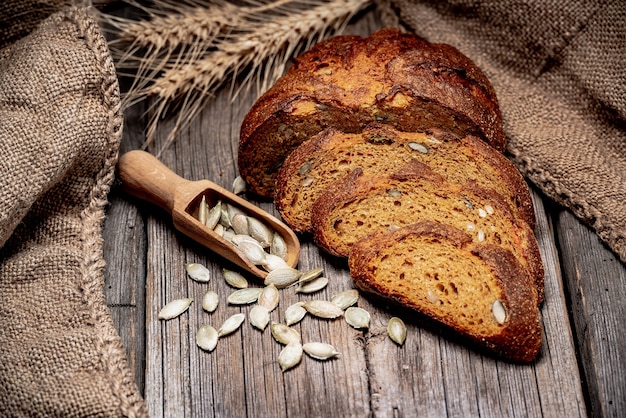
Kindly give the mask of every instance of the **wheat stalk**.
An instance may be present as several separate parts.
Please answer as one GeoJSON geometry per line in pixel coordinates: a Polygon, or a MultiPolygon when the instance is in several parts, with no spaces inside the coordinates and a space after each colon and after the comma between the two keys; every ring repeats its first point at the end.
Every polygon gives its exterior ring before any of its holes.
{"type": "Polygon", "coordinates": [[[133,86],[124,97],[126,107],[147,98],[153,98],[144,149],[153,141],[160,119],[166,114],[173,103],[179,108],[176,123],[160,152],[167,148],[174,139],[179,129],[189,123],[206,101],[227,78],[234,78],[244,69],[248,71],[239,89],[230,90],[232,99],[243,89],[248,89],[255,79],[259,95],[282,73],[289,58],[302,49],[330,34],[339,32],[352,16],[367,5],[370,0],[279,0],[263,4],[256,0],[247,0],[246,7],[237,7],[219,0],[208,3],[193,2],[182,5],[164,0],[157,0],[158,11],[130,1],[137,7],[142,7],[151,20],[138,21],[109,17],[104,18],[117,31],[116,38],[111,44],[119,70],[136,69],[133,86]]]}

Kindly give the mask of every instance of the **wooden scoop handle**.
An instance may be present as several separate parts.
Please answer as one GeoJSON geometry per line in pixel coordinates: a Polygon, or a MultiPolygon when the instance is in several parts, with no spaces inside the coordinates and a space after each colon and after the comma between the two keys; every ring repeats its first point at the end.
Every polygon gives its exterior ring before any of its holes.
{"type": "Polygon", "coordinates": [[[123,189],[129,194],[158,206],[165,210],[171,214],[174,208],[175,193],[178,188],[190,182],[189,181],[177,175],[150,153],[138,150],[134,150],[124,154],[119,158],[118,165],[118,175],[123,185],[123,189]]]}

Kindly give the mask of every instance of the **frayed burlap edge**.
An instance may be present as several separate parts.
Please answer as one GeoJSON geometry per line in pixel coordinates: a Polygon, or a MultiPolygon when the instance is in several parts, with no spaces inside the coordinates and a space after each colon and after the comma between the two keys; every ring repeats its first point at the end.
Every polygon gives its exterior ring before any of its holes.
{"type": "Polygon", "coordinates": [[[103,290],[104,286],[104,267],[102,231],[108,192],[113,181],[123,126],[123,116],[118,82],[114,65],[110,56],[107,43],[94,19],[88,17],[88,10],[81,8],[73,7],[68,9],[65,16],[76,25],[83,37],[88,48],[94,53],[94,57],[102,70],[102,84],[100,88],[105,102],[110,110],[107,130],[109,140],[108,151],[102,169],[97,175],[95,187],[92,189],[89,206],[80,214],[84,227],[82,231],[82,251],[84,255],[81,267],[85,299],[90,309],[97,332],[96,344],[103,366],[109,376],[112,390],[119,397],[121,413],[127,416],[147,416],[145,405],[135,385],[120,338],[115,329],[110,312],[107,308],[103,290]]]}

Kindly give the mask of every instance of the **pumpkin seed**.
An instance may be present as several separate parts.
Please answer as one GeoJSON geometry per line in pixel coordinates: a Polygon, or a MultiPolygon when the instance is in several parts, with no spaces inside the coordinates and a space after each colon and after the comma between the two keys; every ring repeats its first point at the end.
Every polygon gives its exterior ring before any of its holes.
{"type": "Polygon", "coordinates": [[[275,285],[271,284],[262,289],[261,294],[260,292],[257,303],[262,306],[271,312],[278,306],[279,302],[279,293],[275,285]]]}
{"type": "Polygon", "coordinates": [[[232,226],[230,221],[230,217],[228,212],[229,204],[225,203],[221,205],[221,210],[219,223],[225,227],[225,228],[229,228],[232,226]]]}
{"type": "Polygon", "coordinates": [[[235,245],[243,252],[245,257],[249,259],[251,263],[256,265],[260,265],[264,264],[266,254],[262,247],[258,244],[250,241],[243,241],[235,245]]]}
{"type": "Polygon", "coordinates": [[[333,303],[329,301],[319,300],[312,300],[304,303],[303,307],[307,310],[307,312],[317,317],[327,319],[333,319],[343,315],[343,311],[340,307],[333,303]]]}
{"type": "Polygon", "coordinates": [[[492,312],[496,321],[500,324],[504,324],[506,320],[506,312],[505,308],[503,304],[500,300],[497,300],[493,302],[492,307],[492,312]]]}
{"type": "Polygon", "coordinates": [[[227,269],[223,269],[223,275],[226,283],[233,287],[238,289],[242,289],[247,288],[249,284],[245,277],[241,274],[237,272],[227,269]]]}
{"type": "Polygon", "coordinates": [[[273,236],[272,241],[270,245],[270,254],[278,256],[287,261],[288,252],[287,251],[287,247],[286,243],[280,234],[275,232],[273,236]]]}
{"type": "Polygon", "coordinates": [[[209,325],[205,324],[200,326],[196,333],[196,344],[202,349],[210,352],[214,350],[217,344],[218,340],[218,331],[213,327],[209,325]]]}
{"type": "Polygon", "coordinates": [[[400,190],[393,188],[395,189],[391,189],[387,190],[387,194],[392,197],[400,197],[402,196],[402,192],[400,190]]]}
{"type": "Polygon", "coordinates": [[[323,270],[321,267],[319,268],[312,269],[301,274],[301,275],[297,283],[303,283],[314,279],[318,277],[322,274],[323,270]]]}
{"type": "Polygon", "coordinates": [[[405,324],[400,318],[396,317],[391,317],[388,323],[387,330],[389,336],[395,343],[399,345],[403,345],[406,339],[407,334],[407,330],[405,324]]]}
{"type": "Polygon", "coordinates": [[[174,300],[166,304],[160,311],[157,318],[164,320],[168,320],[177,317],[188,309],[193,300],[194,299],[188,298],[183,298],[174,300]]]}
{"type": "Polygon", "coordinates": [[[245,316],[243,313],[239,313],[233,315],[227,319],[222,325],[218,331],[218,336],[221,337],[232,333],[238,329],[245,320],[245,316]]]}
{"type": "Polygon", "coordinates": [[[335,304],[344,310],[358,302],[359,294],[356,289],[350,289],[339,293],[335,295],[331,298],[331,302],[335,304]]]}
{"type": "Polygon", "coordinates": [[[321,276],[312,280],[302,283],[300,283],[295,292],[298,293],[308,294],[316,292],[326,287],[329,282],[328,278],[321,276]]]}
{"type": "Polygon", "coordinates": [[[239,213],[234,215],[231,219],[231,223],[232,227],[236,234],[241,235],[249,235],[248,223],[247,216],[239,213]]]}
{"type": "Polygon", "coordinates": [[[261,288],[244,288],[234,292],[228,296],[227,301],[229,304],[238,305],[243,305],[253,303],[257,301],[260,294],[262,290],[261,288]]]}
{"type": "Polygon", "coordinates": [[[203,194],[198,210],[198,219],[201,224],[205,224],[206,222],[208,207],[207,205],[205,196],[203,194]]]}
{"type": "Polygon", "coordinates": [[[244,242],[248,242],[260,246],[262,245],[255,239],[249,236],[249,235],[236,234],[232,236],[231,242],[236,245],[239,245],[244,242]]]}
{"type": "Polygon", "coordinates": [[[409,148],[415,151],[417,151],[423,154],[427,154],[429,152],[429,148],[424,145],[420,143],[414,142],[409,142],[408,144],[409,148]]]}
{"type": "Polygon", "coordinates": [[[234,194],[239,194],[245,192],[247,188],[247,185],[245,181],[241,176],[237,176],[233,181],[232,190],[234,194]]]}
{"type": "Polygon", "coordinates": [[[301,343],[297,342],[291,342],[284,347],[279,354],[278,358],[278,362],[283,372],[289,369],[294,367],[300,363],[303,355],[303,347],[301,343]]]}
{"type": "Polygon", "coordinates": [[[346,322],[351,326],[356,329],[364,329],[369,328],[370,318],[370,314],[365,310],[359,307],[350,307],[345,311],[344,315],[346,322]]]}
{"type": "Polygon", "coordinates": [[[290,267],[284,268],[278,268],[271,271],[267,274],[264,280],[265,285],[273,284],[279,289],[287,287],[297,282],[301,275],[299,271],[290,267]]]}
{"type": "Polygon", "coordinates": [[[286,309],[284,314],[286,325],[289,326],[295,324],[303,319],[307,312],[303,306],[304,302],[298,302],[291,305],[286,309]]]}
{"type": "Polygon", "coordinates": [[[221,208],[222,204],[219,200],[216,205],[212,208],[209,211],[206,218],[205,223],[206,226],[211,229],[214,229],[218,223],[220,219],[221,215],[221,208]]]}
{"type": "Polygon", "coordinates": [[[269,272],[281,268],[288,268],[290,267],[283,258],[276,255],[270,254],[265,254],[265,262],[262,266],[269,272]]]}
{"type": "Polygon", "coordinates": [[[219,303],[219,296],[215,291],[209,290],[204,294],[202,301],[202,308],[206,311],[210,313],[214,312],[217,308],[219,303]]]}
{"type": "Polygon", "coordinates": [[[262,222],[255,218],[249,216],[247,217],[248,227],[248,234],[259,242],[263,248],[269,248],[273,238],[274,232],[266,225],[262,222]]]}
{"type": "Polygon", "coordinates": [[[249,314],[249,318],[251,325],[257,328],[262,331],[266,328],[268,324],[270,319],[269,310],[261,305],[256,305],[250,310],[249,314]]]}
{"type": "Polygon", "coordinates": [[[237,235],[230,229],[225,229],[222,235],[222,236],[226,241],[231,242],[232,242],[232,239],[237,235]]]}
{"type": "Polygon", "coordinates": [[[320,342],[311,342],[303,345],[302,347],[304,352],[309,356],[318,360],[327,360],[336,357],[340,354],[335,348],[335,347],[329,344],[320,342]]]}
{"type": "Polygon", "coordinates": [[[210,279],[210,272],[204,265],[196,263],[189,263],[185,265],[186,271],[191,279],[200,282],[208,282],[210,279]]]}
{"type": "Polygon", "coordinates": [[[276,322],[272,322],[270,326],[271,332],[274,339],[281,344],[286,345],[293,342],[301,343],[301,338],[300,333],[296,330],[284,324],[276,322]]]}
{"type": "Polygon", "coordinates": [[[225,229],[223,225],[218,223],[213,229],[216,234],[220,236],[223,236],[225,229]]]}

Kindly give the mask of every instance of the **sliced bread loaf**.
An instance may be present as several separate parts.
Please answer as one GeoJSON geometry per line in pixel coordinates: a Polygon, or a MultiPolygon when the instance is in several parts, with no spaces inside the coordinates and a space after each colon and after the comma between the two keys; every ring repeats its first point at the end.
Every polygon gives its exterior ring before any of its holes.
{"type": "Polygon", "coordinates": [[[435,127],[446,129],[460,136],[474,135],[486,141],[499,151],[505,150],[505,140],[500,113],[495,93],[487,78],[473,62],[452,46],[444,44],[432,44],[417,36],[394,29],[383,29],[366,38],[355,36],[338,36],[318,44],[298,57],[294,64],[282,78],[256,101],[243,120],[241,128],[238,155],[239,171],[252,192],[268,197],[272,197],[276,173],[289,153],[302,142],[326,128],[333,127],[347,133],[359,132],[368,124],[375,121],[384,122],[406,131],[421,131],[435,127]]]}
{"type": "Polygon", "coordinates": [[[298,146],[289,156],[279,171],[276,179],[275,202],[284,220],[295,230],[301,232],[312,232],[311,209],[318,196],[325,191],[329,184],[357,168],[361,168],[366,175],[387,175],[414,159],[424,163],[450,183],[463,184],[473,180],[481,187],[494,189],[505,199],[515,217],[524,220],[533,230],[535,223],[533,204],[528,187],[520,174],[508,159],[474,136],[459,137],[447,131],[432,129],[423,133],[401,132],[388,125],[374,123],[368,126],[360,133],[352,134],[340,132],[332,128],[325,130],[298,146]]]}
{"type": "Polygon", "coordinates": [[[446,326],[499,356],[512,361],[529,362],[536,358],[541,346],[542,332],[536,292],[532,286],[528,286],[528,273],[511,253],[496,245],[474,243],[471,237],[458,229],[435,222],[419,222],[392,232],[379,233],[358,242],[353,246],[349,258],[350,275],[358,287],[414,310],[446,326]]]}
{"type": "Polygon", "coordinates": [[[390,176],[365,175],[358,169],[329,186],[327,191],[320,195],[312,209],[315,242],[329,253],[340,256],[347,257],[353,244],[374,232],[390,230],[423,220],[438,221],[467,232],[475,243],[487,243],[500,246],[512,253],[533,279],[529,286],[536,288],[542,302],[544,273],[537,242],[527,223],[514,217],[504,199],[495,191],[482,187],[471,181],[463,185],[450,184],[427,166],[417,161],[413,161],[390,176]]]}

